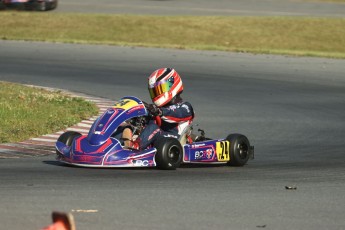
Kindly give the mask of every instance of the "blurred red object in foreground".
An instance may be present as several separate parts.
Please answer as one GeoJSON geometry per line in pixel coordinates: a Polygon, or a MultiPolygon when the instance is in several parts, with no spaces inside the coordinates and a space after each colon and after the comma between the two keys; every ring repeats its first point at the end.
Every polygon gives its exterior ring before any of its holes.
{"type": "Polygon", "coordinates": [[[74,219],[72,215],[73,214],[67,213],[53,212],[52,214],[53,224],[50,225],[42,229],[43,230],[76,230],[75,225],[74,219]]]}

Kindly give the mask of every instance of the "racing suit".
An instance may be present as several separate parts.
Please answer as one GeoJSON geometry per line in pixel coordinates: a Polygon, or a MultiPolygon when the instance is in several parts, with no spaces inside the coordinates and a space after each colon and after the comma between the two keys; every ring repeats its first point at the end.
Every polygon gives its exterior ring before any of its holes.
{"type": "Polygon", "coordinates": [[[178,103],[159,108],[161,111],[161,124],[159,127],[152,119],[143,130],[138,137],[136,141],[139,145],[139,149],[145,149],[161,136],[178,138],[186,127],[191,123],[194,117],[194,112],[192,107],[189,102],[180,102],[178,103]]]}

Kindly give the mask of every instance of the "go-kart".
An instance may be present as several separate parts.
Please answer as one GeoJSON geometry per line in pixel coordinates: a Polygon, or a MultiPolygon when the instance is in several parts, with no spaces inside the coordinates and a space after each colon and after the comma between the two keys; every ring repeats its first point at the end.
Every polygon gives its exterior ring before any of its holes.
{"type": "Polygon", "coordinates": [[[58,0],[0,0],[0,10],[10,8],[8,9],[27,10],[46,11],[55,9],[56,8],[58,4],[58,0]]]}
{"type": "Polygon", "coordinates": [[[87,167],[156,167],[160,169],[176,169],[182,163],[202,163],[206,164],[217,163],[224,163],[235,166],[242,166],[246,164],[248,160],[254,157],[254,147],[250,145],[249,141],[246,136],[239,134],[230,134],[226,138],[213,140],[206,137],[204,130],[199,130],[200,135],[194,135],[192,124],[185,128],[179,138],[165,137],[158,138],[153,144],[146,149],[142,150],[133,149],[124,145],[120,138],[116,139],[113,135],[119,127],[125,123],[132,126],[134,136],[139,134],[142,129],[151,117],[147,109],[147,104],[135,97],[131,96],[124,97],[112,107],[107,109],[99,118],[95,120],[89,131],[88,135],[82,135],[78,132],[68,131],[62,134],[58,139],[56,143],[56,149],[57,159],[62,162],[73,165],[87,167]]]}

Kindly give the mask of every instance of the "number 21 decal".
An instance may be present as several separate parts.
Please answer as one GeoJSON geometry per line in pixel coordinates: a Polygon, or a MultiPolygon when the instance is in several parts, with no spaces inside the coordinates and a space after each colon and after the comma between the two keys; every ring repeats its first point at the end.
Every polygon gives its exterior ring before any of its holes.
{"type": "Polygon", "coordinates": [[[230,159],[230,142],[228,141],[219,141],[221,142],[216,142],[216,149],[217,157],[218,161],[229,161],[230,159]]]}

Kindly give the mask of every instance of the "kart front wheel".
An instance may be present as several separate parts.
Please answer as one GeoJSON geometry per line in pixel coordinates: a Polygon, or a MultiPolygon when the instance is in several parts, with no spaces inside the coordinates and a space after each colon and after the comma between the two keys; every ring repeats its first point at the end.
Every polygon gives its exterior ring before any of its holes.
{"type": "Polygon", "coordinates": [[[231,134],[226,138],[230,143],[230,160],[227,165],[236,166],[241,166],[245,165],[251,156],[251,147],[248,139],[246,136],[239,134],[231,134]]]}
{"type": "Polygon", "coordinates": [[[156,164],[158,169],[172,170],[176,169],[181,164],[183,155],[183,149],[180,143],[176,138],[169,137],[165,137],[157,140],[154,144],[154,145],[157,150],[155,157],[156,164]]]}
{"type": "Polygon", "coordinates": [[[73,142],[73,140],[77,137],[78,137],[82,135],[78,132],[72,131],[68,131],[66,132],[61,135],[60,136],[57,141],[64,143],[67,146],[71,146],[73,142]]]}

